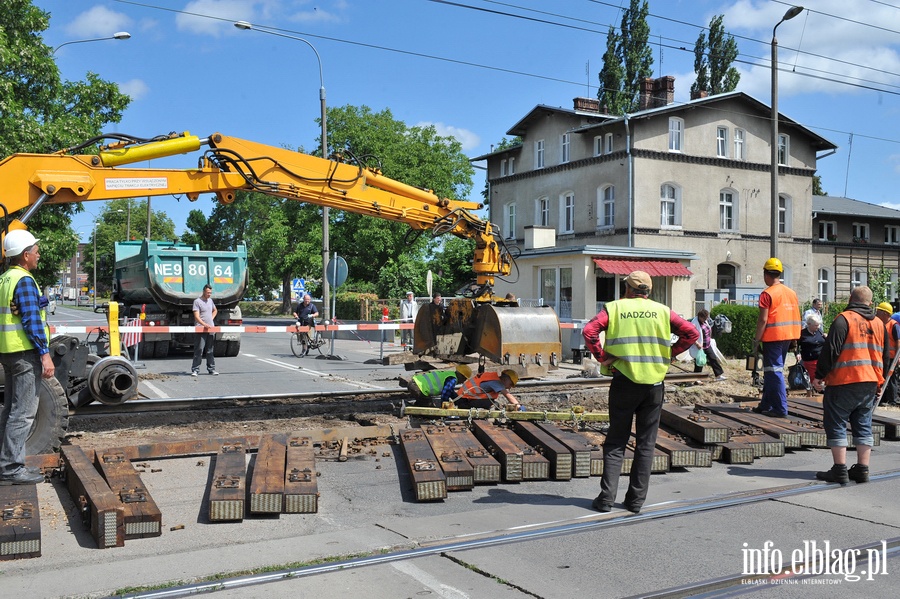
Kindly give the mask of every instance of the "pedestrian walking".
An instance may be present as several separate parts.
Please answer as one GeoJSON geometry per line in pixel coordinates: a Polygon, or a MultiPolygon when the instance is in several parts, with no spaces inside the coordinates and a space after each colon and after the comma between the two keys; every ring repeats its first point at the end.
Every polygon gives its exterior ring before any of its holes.
{"type": "Polygon", "coordinates": [[[648,298],[653,282],[646,272],[634,271],[625,278],[625,298],[607,304],[585,327],[583,334],[587,348],[601,364],[601,373],[613,375],[609,390],[609,429],[603,447],[604,462],[600,494],[593,500],[592,507],[601,512],[610,512],[616,497],[625,448],[635,424],[636,445],[624,507],[634,513],[639,513],[646,499],[661,410],[664,399],[664,379],[673,356],[682,353],[698,340],[699,334],[692,325],[665,306],[648,298]],[[601,346],[599,336],[602,331],[606,332],[605,345],[601,346]],[[672,333],[679,337],[671,347],[672,333]]]}
{"type": "MultiPolygon", "coordinates": [[[[702,352],[704,354],[706,363],[713,370],[713,374],[716,380],[726,380],[727,376],[724,374],[724,370],[712,348],[712,329],[709,317],[709,310],[701,309],[691,323],[698,332],[699,338],[690,349],[692,355],[696,361],[696,356],[702,352]]],[[[699,373],[703,371],[703,365],[695,365],[694,372],[699,373]]]]}
{"type": "Polygon", "coordinates": [[[815,377],[815,372],[819,356],[826,342],[826,338],[822,330],[822,321],[820,316],[815,313],[809,313],[805,320],[805,325],[801,332],[798,344],[801,362],[806,370],[811,382],[815,377]]]}
{"type": "Polygon", "coordinates": [[[785,358],[792,343],[799,338],[801,325],[798,299],[795,292],[781,281],[784,269],[781,261],[777,258],[769,258],[763,268],[765,282],[768,287],[760,294],[759,305],[759,315],[753,342],[753,351],[762,343],[764,381],[762,397],[759,405],[752,411],[776,418],[784,418],[787,414],[787,398],[784,374],[785,358]]]}
{"type": "Polygon", "coordinates": [[[39,377],[49,379],[54,376],[55,368],[49,352],[49,330],[46,323],[47,298],[43,296],[32,274],[40,259],[38,240],[29,231],[13,230],[7,233],[2,246],[11,266],[0,277],[0,357],[5,375],[5,388],[3,408],[0,414],[0,485],[20,485],[41,483],[45,478],[38,470],[25,467],[25,446],[38,410],[39,403],[37,385],[39,377]]]}
{"type": "Polygon", "coordinates": [[[199,375],[199,370],[205,354],[207,370],[210,375],[219,375],[216,369],[214,352],[215,342],[215,333],[207,331],[215,326],[215,318],[217,314],[217,309],[211,297],[213,288],[207,283],[203,288],[201,296],[194,300],[192,309],[195,322],[195,326],[204,328],[203,332],[196,333],[195,345],[191,370],[191,375],[195,377],[199,375]]]}
{"type": "Polygon", "coordinates": [[[872,307],[872,290],[865,286],[860,286],[853,289],[846,309],[836,317],[829,331],[827,344],[818,361],[814,386],[821,388],[824,382],[823,417],[827,445],[831,450],[833,465],[830,470],[815,473],[818,480],[846,484],[851,480],[860,483],[868,482],[870,457],[873,444],[872,419],[879,387],[883,384],[889,367],[889,345],[886,339],[886,327],[878,320],[872,307]],[[849,421],[858,462],[848,470],[846,460],[848,442],[846,430],[849,421]]]}

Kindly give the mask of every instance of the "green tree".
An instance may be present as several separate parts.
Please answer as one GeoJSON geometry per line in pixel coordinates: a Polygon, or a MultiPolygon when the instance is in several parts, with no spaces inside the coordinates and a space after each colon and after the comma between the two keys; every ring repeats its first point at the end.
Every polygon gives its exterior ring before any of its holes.
{"type": "Polygon", "coordinates": [[[699,92],[704,91],[711,95],[730,92],[737,88],[740,78],[740,74],[733,64],[738,55],[738,48],[734,37],[725,32],[723,24],[723,15],[717,15],[711,18],[708,37],[705,31],[701,31],[694,48],[695,61],[694,67],[697,77],[691,88],[692,97],[696,96],[699,92]]]}
{"type": "Polygon", "coordinates": [[[454,237],[447,237],[429,263],[429,267],[433,274],[433,291],[450,296],[475,278],[472,269],[472,263],[475,250],[475,240],[467,240],[454,237]]]}
{"type": "MultiPolygon", "coordinates": [[[[97,136],[106,124],[118,122],[131,99],[119,92],[115,83],[104,81],[96,74],[88,72],[84,81],[61,81],[51,46],[43,44],[42,33],[48,29],[50,14],[32,5],[31,0],[6,0],[0,13],[0,157],[21,152],[46,153],[73,146],[97,136]]],[[[79,207],[70,205],[43,206],[27,224],[41,241],[42,260],[34,274],[42,286],[55,283],[62,263],[75,253],[77,245],[71,226],[71,213],[79,207]]]]}
{"type": "Polygon", "coordinates": [[[637,110],[639,106],[641,82],[652,74],[653,61],[651,48],[648,44],[650,29],[646,19],[649,13],[648,0],[630,0],[630,6],[623,14],[619,34],[610,28],[607,38],[607,48],[603,58],[603,66],[599,75],[600,84],[598,94],[601,105],[606,107],[610,114],[623,114],[637,110]]]}
{"type": "Polygon", "coordinates": [[[812,195],[827,196],[828,194],[824,190],[822,186],[821,175],[813,175],[812,188],[812,195]]]}
{"type": "MultiPolygon", "coordinates": [[[[461,144],[453,138],[439,136],[433,126],[411,127],[395,119],[389,109],[375,113],[368,107],[345,106],[329,109],[329,139],[332,148],[346,148],[345,157],[353,156],[364,164],[380,168],[384,175],[410,185],[430,189],[442,198],[465,198],[471,193],[474,170],[462,150],[461,144]]],[[[330,250],[344,257],[348,261],[349,273],[348,287],[359,291],[364,282],[376,281],[378,294],[383,297],[416,282],[407,278],[409,269],[399,268],[408,260],[423,262],[433,246],[430,235],[418,233],[405,224],[341,211],[331,211],[332,217],[330,250]],[[378,272],[387,265],[392,265],[382,277],[378,272]]]]}

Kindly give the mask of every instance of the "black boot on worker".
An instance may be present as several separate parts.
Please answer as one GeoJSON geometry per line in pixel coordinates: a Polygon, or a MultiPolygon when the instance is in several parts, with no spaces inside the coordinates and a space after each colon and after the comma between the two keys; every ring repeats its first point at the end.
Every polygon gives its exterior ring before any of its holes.
{"type": "Polygon", "coordinates": [[[848,484],[850,479],[848,474],[848,470],[845,464],[834,464],[830,470],[816,473],[816,478],[819,480],[832,483],[838,483],[842,485],[848,484]]]}
{"type": "Polygon", "coordinates": [[[869,482],[869,467],[858,464],[854,464],[848,471],[848,478],[858,483],[865,483],[869,482]]]}

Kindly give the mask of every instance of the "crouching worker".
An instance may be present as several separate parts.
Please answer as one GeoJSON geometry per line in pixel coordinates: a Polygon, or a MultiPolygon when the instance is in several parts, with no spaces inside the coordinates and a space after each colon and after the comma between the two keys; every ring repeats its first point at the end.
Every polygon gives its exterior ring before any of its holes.
{"type": "Polygon", "coordinates": [[[460,364],[453,370],[435,370],[423,372],[413,376],[408,385],[408,389],[414,400],[414,405],[421,407],[435,407],[434,398],[439,397],[438,407],[442,402],[451,401],[457,397],[456,386],[465,382],[471,375],[471,368],[465,364],[460,364]]]}
{"type": "Polygon", "coordinates": [[[503,395],[509,404],[515,405],[517,409],[521,409],[521,404],[509,390],[518,383],[518,375],[514,370],[508,369],[500,373],[492,372],[485,372],[468,379],[463,385],[455,402],[456,406],[461,409],[478,408],[491,408],[499,395],[503,395]]]}

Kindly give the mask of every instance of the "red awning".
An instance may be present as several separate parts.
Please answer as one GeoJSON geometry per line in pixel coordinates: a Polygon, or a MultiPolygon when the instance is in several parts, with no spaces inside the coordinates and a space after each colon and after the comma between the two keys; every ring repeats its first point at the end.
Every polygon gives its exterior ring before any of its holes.
{"type": "Polygon", "coordinates": [[[609,274],[627,275],[636,270],[642,270],[653,276],[669,277],[670,276],[692,276],[692,272],[680,263],[675,261],[653,260],[615,259],[597,258],[593,258],[594,263],[605,272],[609,274]]]}

